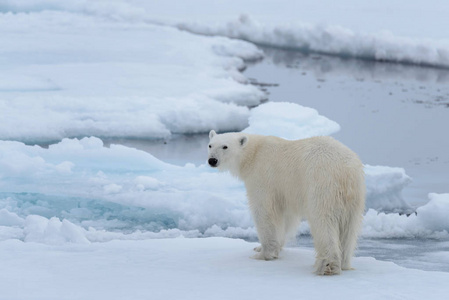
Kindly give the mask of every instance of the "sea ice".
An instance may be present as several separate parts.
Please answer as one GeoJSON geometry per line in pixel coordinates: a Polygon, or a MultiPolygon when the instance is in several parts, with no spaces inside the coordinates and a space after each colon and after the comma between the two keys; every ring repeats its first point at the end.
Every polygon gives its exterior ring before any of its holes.
{"type": "Polygon", "coordinates": [[[379,0],[374,7],[372,2],[362,2],[355,0],[346,0],[340,5],[331,0],[325,0],[318,3],[305,0],[260,0],[255,6],[253,1],[232,0],[218,3],[202,0],[194,0],[184,3],[174,0],[160,2],[136,0],[107,2],[98,0],[93,6],[91,1],[77,0],[60,2],[49,0],[37,1],[10,1],[0,6],[0,10],[18,12],[39,12],[47,10],[81,13],[86,13],[108,19],[131,23],[135,22],[170,25],[188,31],[205,35],[220,35],[249,41],[263,45],[312,52],[326,53],[333,55],[394,62],[445,67],[449,67],[449,43],[445,29],[449,26],[446,16],[449,10],[444,0],[433,0],[429,2],[400,0],[393,2],[386,0],[379,0]],[[418,14],[421,22],[414,21],[418,14]],[[392,14],[393,11],[401,11],[401,14],[392,14]]]}
{"type": "Polygon", "coordinates": [[[253,134],[271,135],[292,140],[306,138],[319,135],[329,135],[340,130],[340,126],[335,122],[321,115],[314,109],[291,103],[271,102],[259,106],[251,110],[249,118],[249,127],[242,132],[253,134]]]}
{"type": "Polygon", "coordinates": [[[367,190],[366,208],[384,212],[393,212],[397,213],[410,214],[414,212],[414,209],[402,198],[402,190],[411,182],[411,178],[406,174],[404,169],[384,166],[375,166],[365,165],[365,169],[367,190]]]}
{"type": "MultiPolygon", "coordinates": [[[[112,145],[106,149],[100,139],[92,137],[81,139],[66,139],[46,149],[36,146],[28,146],[20,142],[0,141],[0,214],[3,218],[2,224],[4,232],[11,230],[6,236],[15,236],[20,239],[45,242],[58,240],[53,236],[62,235],[62,241],[78,242],[86,239],[92,241],[103,241],[111,238],[127,238],[125,233],[132,234],[128,238],[145,238],[145,231],[160,232],[161,238],[167,235],[166,230],[178,229],[169,235],[206,236],[214,235],[251,238],[256,236],[246,202],[244,185],[227,173],[220,173],[204,165],[197,167],[191,164],[181,167],[164,163],[148,153],[124,146],[112,145]],[[79,239],[76,234],[81,234],[85,239],[79,239]],[[17,228],[21,228],[23,232],[18,234],[17,228]],[[122,234],[110,234],[121,230],[122,234]]],[[[443,236],[449,231],[443,216],[436,218],[443,211],[446,199],[444,195],[432,195],[429,204],[418,209],[418,216],[413,215],[409,217],[379,213],[383,211],[407,212],[410,208],[401,197],[402,190],[410,179],[402,169],[394,168],[366,166],[367,198],[367,208],[377,208],[367,213],[363,235],[380,237],[443,236]]]]}
{"type": "MultiPolygon", "coordinates": [[[[248,124],[249,106],[257,105],[267,96],[256,87],[247,83],[246,78],[238,71],[245,67],[244,60],[260,59],[264,53],[251,43],[222,37],[208,37],[195,35],[173,28],[138,22],[120,22],[92,15],[51,10],[61,5],[54,2],[34,1],[32,7],[49,7],[48,11],[25,13],[0,13],[0,24],[2,68],[0,72],[0,116],[2,123],[0,130],[0,139],[18,140],[28,142],[52,142],[67,137],[81,137],[94,135],[101,137],[129,137],[150,139],[167,137],[172,133],[191,133],[206,132],[212,128],[229,131],[244,129],[248,124]]],[[[77,6],[80,2],[72,2],[66,6],[77,6]]]]}
{"type": "Polygon", "coordinates": [[[339,26],[327,26],[304,23],[292,23],[286,24],[282,22],[275,24],[260,23],[247,15],[241,15],[238,19],[217,24],[184,21],[180,20],[176,26],[194,33],[213,35],[220,35],[249,41],[257,44],[287,49],[292,49],[305,52],[312,52],[339,56],[390,62],[439,67],[449,67],[449,42],[445,40],[417,39],[396,36],[389,32],[384,32],[373,34],[359,33],[347,28],[339,26]]]}

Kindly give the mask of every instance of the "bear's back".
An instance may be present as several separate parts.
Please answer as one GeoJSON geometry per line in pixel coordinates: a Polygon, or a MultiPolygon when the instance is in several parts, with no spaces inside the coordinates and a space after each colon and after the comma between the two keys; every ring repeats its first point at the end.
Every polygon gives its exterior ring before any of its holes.
{"type": "Polygon", "coordinates": [[[351,150],[340,142],[329,136],[320,136],[291,141],[272,136],[251,135],[249,139],[249,144],[246,151],[246,156],[242,171],[254,172],[268,175],[285,174],[281,177],[289,176],[300,177],[312,173],[319,172],[324,169],[328,170],[350,168],[363,168],[358,156],[351,150]]]}

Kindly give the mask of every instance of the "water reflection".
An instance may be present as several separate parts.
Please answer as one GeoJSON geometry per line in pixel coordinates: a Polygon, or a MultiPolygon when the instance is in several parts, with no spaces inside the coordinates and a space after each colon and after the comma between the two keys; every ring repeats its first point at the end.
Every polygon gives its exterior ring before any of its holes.
{"type": "Polygon", "coordinates": [[[309,54],[291,50],[283,50],[266,47],[260,47],[264,52],[267,58],[271,60],[274,64],[283,66],[289,68],[296,68],[306,73],[311,72],[318,78],[324,79],[325,75],[342,75],[349,76],[361,81],[366,80],[382,81],[388,79],[396,81],[411,80],[426,83],[449,83],[449,69],[425,67],[413,65],[385,62],[348,58],[317,54],[309,54]]]}

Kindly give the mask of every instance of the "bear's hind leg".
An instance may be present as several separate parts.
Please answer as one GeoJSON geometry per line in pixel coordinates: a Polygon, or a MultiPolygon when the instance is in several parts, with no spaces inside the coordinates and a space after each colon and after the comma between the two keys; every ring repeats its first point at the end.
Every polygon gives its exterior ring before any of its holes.
{"type": "Polygon", "coordinates": [[[338,225],[334,227],[330,220],[312,220],[309,221],[316,252],[315,273],[318,275],[337,275],[341,273],[341,254],[338,225]]]}
{"type": "Polygon", "coordinates": [[[352,257],[357,245],[357,240],[362,220],[362,214],[349,216],[349,220],[340,229],[340,235],[342,254],[342,270],[351,270],[351,261],[352,257]]]}

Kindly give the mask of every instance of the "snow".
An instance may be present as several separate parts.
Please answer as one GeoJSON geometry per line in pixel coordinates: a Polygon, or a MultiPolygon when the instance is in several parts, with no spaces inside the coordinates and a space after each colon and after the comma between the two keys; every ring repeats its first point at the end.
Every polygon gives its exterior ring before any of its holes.
{"type": "Polygon", "coordinates": [[[449,194],[440,194],[430,193],[429,196],[430,201],[424,206],[419,207],[417,210],[421,221],[426,228],[428,228],[439,231],[444,231],[449,232],[449,221],[446,214],[449,210],[449,194]]]}
{"type": "Polygon", "coordinates": [[[367,212],[364,219],[364,223],[363,236],[371,238],[432,238],[437,239],[449,237],[449,223],[447,219],[447,212],[449,209],[449,194],[438,194],[430,193],[429,196],[430,201],[416,210],[416,214],[413,214],[408,217],[392,214],[379,213],[372,209],[367,212]]]}
{"type": "Polygon", "coordinates": [[[375,166],[365,165],[366,182],[367,190],[367,195],[366,208],[371,208],[378,211],[387,212],[404,213],[408,214],[413,212],[413,208],[404,200],[401,193],[404,188],[411,182],[411,178],[406,174],[404,169],[382,166],[375,166]]]}
{"type": "Polygon", "coordinates": [[[250,125],[243,132],[254,134],[272,135],[291,140],[306,138],[319,135],[329,135],[340,130],[340,127],[337,123],[322,116],[314,109],[286,102],[284,103],[267,103],[252,109],[248,120],[250,125]],[[268,123],[266,120],[270,120],[268,123]]]}
{"type": "Polygon", "coordinates": [[[220,35],[250,41],[262,45],[302,51],[333,55],[344,57],[351,57],[371,60],[403,63],[439,67],[449,67],[449,40],[436,41],[428,39],[415,39],[395,36],[390,32],[383,32],[374,34],[359,33],[340,26],[329,26],[306,24],[308,23],[266,25],[257,21],[246,15],[241,15],[238,19],[215,26],[207,24],[184,22],[177,23],[178,27],[195,33],[211,35],[220,35]]]}
{"type": "Polygon", "coordinates": [[[283,251],[279,260],[269,262],[250,259],[255,244],[233,239],[217,238],[195,239],[169,239],[134,241],[115,241],[89,245],[65,246],[51,246],[10,240],[1,244],[0,255],[3,259],[1,276],[2,296],[6,299],[137,299],[207,299],[212,296],[216,299],[271,299],[282,296],[289,300],[304,297],[308,299],[324,299],[332,290],[332,296],[338,299],[343,298],[374,299],[394,297],[398,299],[445,299],[447,292],[446,284],[449,279],[449,274],[438,272],[427,272],[399,267],[392,263],[377,261],[371,258],[361,257],[354,260],[355,270],[343,272],[342,276],[332,277],[318,277],[312,273],[313,269],[314,254],[312,250],[287,248],[283,251]],[[24,268],[28,272],[21,272],[24,268]]]}
{"type": "Polygon", "coordinates": [[[225,131],[240,130],[247,127],[248,105],[256,105],[267,96],[255,87],[246,83],[246,79],[238,70],[244,67],[243,59],[249,60],[261,58],[263,53],[252,44],[227,38],[197,36],[171,28],[139,23],[123,23],[67,12],[44,11],[40,13],[20,14],[0,14],[0,22],[2,69],[0,73],[0,108],[2,120],[0,138],[32,142],[56,141],[66,137],[88,136],[93,135],[103,137],[163,138],[175,133],[189,133],[206,132],[212,127],[225,131]]]}

